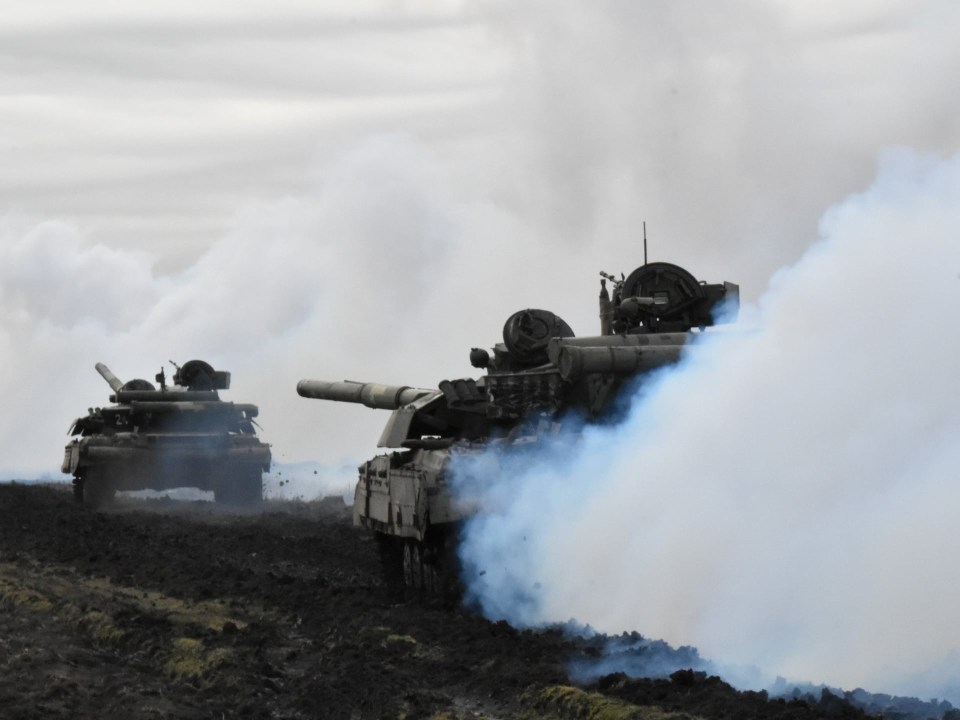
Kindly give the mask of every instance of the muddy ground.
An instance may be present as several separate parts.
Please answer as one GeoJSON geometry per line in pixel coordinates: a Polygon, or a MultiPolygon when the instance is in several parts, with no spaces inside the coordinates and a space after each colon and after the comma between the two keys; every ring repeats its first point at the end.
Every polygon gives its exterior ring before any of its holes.
{"type": "Polygon", "coordinates": [[[795,700],[769,700],[764,694],[735,692],[723,682],[700,673],[679,672],[670,679],[644,681],[611,674],[584,686],[575,686],[567,676],[571,661],[596,656],[600,641],[570,639],[559,631],[520,632],[503,623],[492,623],[466,610],[433,608],[392,595],[381,582],[376,546],[367,534],[352,527],[349,509],[338,499],[312,503],[268,502],[257,512],[223,512],[211,503],[121,498],[109,512],[94,512],[74,504],[68,486],[0,485],[0,718],[444,718],[777,718],[864,717],[863,711],[828,693],[795,700]]]}

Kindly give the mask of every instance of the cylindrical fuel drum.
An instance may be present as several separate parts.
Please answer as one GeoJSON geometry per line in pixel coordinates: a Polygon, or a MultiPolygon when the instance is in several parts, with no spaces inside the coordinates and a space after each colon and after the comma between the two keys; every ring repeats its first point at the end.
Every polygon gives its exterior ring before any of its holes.
{"type": "Polygon", "coordinates": [[[586,374],[604,374],[629,375],[671,364],[679,359],[683,346],[677,345],[665,345],[661,346],[615,346],[587,347],[567,346],[560,349],[557,364],[561,376],[566,380],[574,380],[586,374]]]}

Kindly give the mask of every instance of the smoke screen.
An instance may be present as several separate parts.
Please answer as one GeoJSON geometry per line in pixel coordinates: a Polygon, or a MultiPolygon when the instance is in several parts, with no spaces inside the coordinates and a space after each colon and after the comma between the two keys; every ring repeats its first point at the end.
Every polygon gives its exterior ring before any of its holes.
{"type": "Polygon", "coordinates": [[[468,348],[495,343],[505,318],[521,307],[546,307],[564,317],[578,334],[596,333],[596,271],[628,272],[642,262],[642,223],[650,230],[650,259],[677,263],[703,278],[740,282],[745,298],[754,299],[778,267],[795,262],[810,243],[823,208],[870,183],[879,148],[900,144],[948,155],[960,149],[956,5],[948,0],[893,0],[882,5],[840,0],[830,5],[735,0],[722,15],[694,0],[411,3],[281,1],[268,8],[176,1],[157,8],[92,1],[79,10],[65,5],[52,14],[22,3],[3,18],[0,110],[0,398],[0,478],[55,476],[69,420],[106,401],[107,391],[92,365],[104,361],[123,379],[154,376],[161,364],[198,357],[234,374],[228,399],[260,404],[263,433],[279,462],[358,463],[372,453],[385,417],[367,409],[302,400],[293,391],[299,378],[352,379],[435,387],[440,379],[471,375],[468,348]]]}
{"type": "MultiPolygon", "coordinates": [[[[824,208],[871,183],[880,148],[903,145],[948,156],[960,150],[957,5],[949,0],[814,4],[735,0],[722,15],[696,1],[562,0],[520,3],[270,3],[268,23],[259,7],[179,2],[154,8],[93,1],[52,14],[25,3],[4,15],[0,108],[0,398],[0,478],[56,477],[69,421],[108,398],[92,364],[103,360],[123,379],[152,376],[163,363],[199,357],[234,374],[227,399],[255,403],[276,461],[299,464],[274,480],[303,493],[325,469],[348,469],[373,454],[385,415],[368,409],[303,400],[293,390],[299,378],[352,379],[435,387],[439,379],[472,375],[466,352],[496,342],[504,319],[521,307],[548,307],[582,335],[596,332],[597,271],[628,272],[642,261],[641,222],[651,230],[651,259],[678,263],[703,278],[739,282],[745,298],[756,300],[772,275],[770,290],[733,339],[708,346],[684,376],[648,390],[630,422],[612,433],[590,433],[568,469],[541,463],[546,493],[521,469],[499,494],[504,510],[491,516],[490,547],[474,555],[492,584],[499,573],[487,552],[507,551],[541,583],[539,595],[504,571],[503,587],[530,601],[521,621],[570,617],[698,645],[709,657],[745,658],[813,679],[928,688],[912,677],[955,647],[942,615],[953,597],[951,513],[950,442],[956,435],[950,330],[956,308],[954,161],[891,155],[872,189],[839,205],[823,222],[824,241],[805,254],[824,208]],[[569,586],[555,579],[557,565],[573,562],[569,586]]],[[[477,585],[490,613],[517,616],[477,585]]]]}
{"type": "Polygon", "coordinates": [[[632,631],[695,647],[712,660],[755,667],[790,678],[888,692],[960,699],[955,673],[960,636],[954,613],[960,599],[958,471],[960,467],[960,379],[957,372],[960,338],[954,327],[960,308],[960,162],[895,150],[886,154],[873,185],[830,209],[820,224],[820,237],[799,261],[774,275],[768,290],[735,329],[704,338],[678,367],[644,384],[622,425],[585,428],[577,448],[547,447],[539,454],[483,459],[485,465],[461,468],[465,478],[493,484],[485,512],[468,525],[462,552],[471,597],[489,615],[527,626],[573,619],[609,633],[632,631]]]}

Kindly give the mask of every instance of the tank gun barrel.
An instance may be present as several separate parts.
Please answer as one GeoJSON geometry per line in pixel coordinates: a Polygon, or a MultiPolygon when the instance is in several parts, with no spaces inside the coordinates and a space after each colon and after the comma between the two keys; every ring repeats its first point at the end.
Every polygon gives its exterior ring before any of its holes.
{"type": "Polygon", "coordinates": [[[435,390],[402,386],[393,386],[374,383],[363,383],[352,381],[332,382],[316,380],[301,380],[296,387],[299,395],[308,398],[360,404],[376,409],[394,410],[409,404],[423,396],[440,392],[435,390]]]}
{"type": "Polygon", "coordinates": [[[124,383],[112,373],[112,371],[104,364],[99,362],[94,366],[97,371],[109,385],[114,392],[118,392],[123,387],[124,383]]]}

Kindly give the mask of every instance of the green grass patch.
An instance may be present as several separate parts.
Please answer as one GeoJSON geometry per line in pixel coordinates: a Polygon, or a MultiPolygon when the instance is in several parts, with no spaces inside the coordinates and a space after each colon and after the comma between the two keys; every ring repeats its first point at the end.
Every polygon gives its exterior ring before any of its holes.
{"type": "Polygon", "coordinates": [[[683,713],[668,712],[653,706],[638,706],[593,692],[589,692],[570,686],[551,686],[536,693],[525,695],[524,701],[528,708],[520,717],[524,720],[693,720],[693,716],[683,713]]]}
{"type": "Polygon", "coordinates": [[[194,638],[180,637],[173,640],[171,654],[164,666],[165,673],[176,679],[201,677],[222,664],[230,655],[230,651],[223,648],[207,650],[202,641],[194,638]]]}

